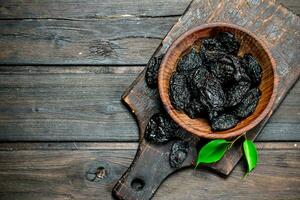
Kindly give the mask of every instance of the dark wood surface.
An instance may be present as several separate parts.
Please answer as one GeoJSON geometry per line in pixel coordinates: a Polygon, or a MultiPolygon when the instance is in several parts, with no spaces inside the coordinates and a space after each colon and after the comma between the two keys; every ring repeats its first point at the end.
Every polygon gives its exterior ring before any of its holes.
{"type": "MultiPolygon", "coordinates": [[[[0,78],[0,140],[4,142],[0,144],[0,199],[110,199],[112,187],[132,161],[137,147],[138,130],[134,119],[119,100],[123,92],[142,70],[164,36],[189,4],[189,0],[121,1],[79,1],[65,2],[49,1],[41,3],[34,1],[4,1],[0,2],[0,78]],[[109,174],[103,179],[98,178],[91,182],[86,176],[87,171],[104,165],[109,174]],[[83,141],[93,141],[98,143],[92,143],[83,141]]],[[[242,162],[226,180],[210,172],[202,170],[196,172],[190,169],[184,171],[166,181],[155,195],[154,199],[200,199],[280,199],[299,199],[300,173],[299,153],[300,107],[300,86],[298,81],[261,133],[258,139],[260,148],[260,165],[245,181],[241,179],[243,172],[242,162]]],[[[300,1],[283,0],[279,1],[296,13],[300,15],[300,1]]]]}
{"type": "MultiPolygon", "coordinates": [[[[0,64],[60,64],[131,64],[146,64],[156,48],[169,30],[188,5],[190,0],[159,0],[149,1],[145,0],[139,1],[135,0],[121,1],[123,0],[111,1],[107,0],[103,1],[99,0],[90,2],[82,0],[78,0],[70,2],[45,1],[38,3],[32,0],[22,1],[15,0],[11,1],[1,0],[0,3],[0,47],[1,51],[0,60],[0,64]]],[[[291,5],[291,9],[299,15],[300,11],[299,3],[292,0],[280,0],[288,6],[291,5]]]]}
{"type": "MultiPolygon", "coordinates": [[[[101,199],[112,199],[111,194],[112,187],[119,178],[131,163],[136,151],[137,143],[66,143],[62,144],[54,143],[49,143],[45,144],[35,143],[30,145],[16,143],[18,144],[2,144],[0,154],[0,189],[1,187],[0,199],[7,200],[15,199],[26,200],[39,199],[48,200],[57,199],[61,200],[82,199],[98,200],[101,199]],[[105,167],[106,171],[102,179],[98,178],[93,181],[88,181],[85,174],[95,167],[105,167]]],[[[182,171],[166,180],[158,190],[153,199],[182,200],[189,199],[193,200],[204,199],[212,200],[219,199],[227,200],[254,199],[262,199],[266,200],[275,199],[299,199],[299,189],[300,181],[299,177],[300,169],[299,143],[290,143],[286,142],[282,143],[264,143],[257,143],[259,151],[260,163],[253,173],[243,180],[242,178],[245,173],[243,163],[238,165],[229,177],[225,179],[209,171],[188,169],[182,171]]]]}

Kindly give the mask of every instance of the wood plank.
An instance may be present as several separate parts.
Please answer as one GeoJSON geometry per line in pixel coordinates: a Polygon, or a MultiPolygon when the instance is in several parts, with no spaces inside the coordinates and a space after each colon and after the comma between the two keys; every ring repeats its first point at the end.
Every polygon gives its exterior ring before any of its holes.
{"type": "MultiPolygon", "coordinates": [[[[130,164],[136,151],[137,143],[94,143],[90,144],[80,143],[76,144],[81,148],[76,150],[69,148],[62,149],[54,147],[63,145],[56,143],[46,147],[42,148],[36,143],[30,148],[30,142],[26,148],[19,147],[15,148],[13,143],[7,144],[8,149],[1,148],[0,153],[0,199],[20,199],[24,200],[39,199],[43,200],[48,199],[112,199],[111,194],[111,190],[114,184],[130,164]],[[105,175],[103,179],[98,178],[93,181],[87,179],[87,172],[102,166],[105,170],[105,175]]],[[[300,143],[257,143],[260,157],[260,162],[258,166],[247,178],[243,179],[244,171],[243,163],[240,163],[229,177],[225,179],[209,171],[203,169],[195,171],[191,169],[187,169],[180,172],[176,176],[172,176],[163,184],[155,195],[154,199],[229,199],[299,199],[300,171],[299,167],[300,163],[300,143]]]]}
{"type": "MultiPolygon", "coordinates": [[[[144,67],[57,67],[53,66],[49,67],[29,66],[16,66],[12,67],[0,67],[0,140],[5,141],[138,141],[138,129],[135,120],[120,100],[122,93],[141,71],[144,67]]],[[[300,140],[299,136],[300,112],[300,85],[299,80],[277,111],[276,111],[258,139],[260,141],[273,141],[300,140]]]]}
{"type": "Polygon", "coordinates": [[[116,18],[133,17],[147,17],[170,16],[181,15],[190,2],[190,0],[154,0],[150,1],[144,0],[113,0],[115,1],[107,0],[95,0],[91,1],[81,0],[64,1],[48,0],[44,1],[22,0],[14,0],[8,1],[4,0],[0,0],[0,19],[30,18],[53,18],[57,19],[60,18],[93,19],[97,20],[102,19],[116,18]]]}
{"type": "MultiPolygon", "coordinates": [[[[0,151],[22,151],[41,150],[45,151],[70,150],[109,150],[137,150],[139,143],[135,142],[0,142],[0,151]]],[[[284,150],[299,149],[299,142],[255,142],[258,150],[284,150]]]]}
{"type": "MultiPolygon", "coordinates": [[[[120,96],[126,88],[138,74],[132,73],[132,69],[126,70],[128,68],[110,68],[107,70],[96,67],[90,72],[81,73],[80,69],[74,68],[68,73],[62,73],[61,68],[57,67],[56,72],[52,68],[49,73],[45,72],[39,73],[19,71],[15,74],[11,71],[4,75],[0,75],[1,95],[0,107],[1,112],[0,127],[2,140],[48,140],[52,141],[69,140],[116,140],[125,141],[138,139],[137,127],[133,118],[120,101],[120,96]]],[[[29,70],[35,68],[38,72],[38,68],[33,67],[29,70]]]]}
{"type": "Polygon", "coordinates": [[[164,36],[176,21],[178,17],[167,17],[165,18],[138,18],[110,19],[97,21],[93,20],[51,20],[33,20],[29,19],[23,20],[0,20],[0,49],[2,49],[0,56],[0,64],[131,64],[146,64],[152,54],[160,43],[164,36]]]}
{"type": "Polygon", "coordinates": [[[277,0],[276,2],[281,4],[289,9],[293,12],[298,15],[300,15],[300,1],[290,0],[277,0]]]}
{"type": "MultiPolygon", "coordinates": [[[[113,2],[108,0],[96,2],[92,1],[86,4],[81,0],[66,2],[49,1],[45,3],[33,1],[6,1],[2,0],[0,4],[0,25],[0,49],[2,49],[0,56],[0,64],[87,64],[101,64],[110,65],[119,64],[124,65],[137,64],[146,64],[152,54],[171,27],[177,21],[178,17],[184,10],[189,2],[188,0],[168,1],[155,0],[156,2],[131,0],[126,3],[119,1],[113,2]]],[[[286,2],[290,5],[290,1],[286,2]]]]}
{"type": "MultiPolygon", "coordinates": [[[[102,19],[124,17],[147,17],[170,16],[181,15],[190,2],[190,0],[154,0],[150,1],[144,0],[116,0],[112,1],[108,0],[98,0],[90,1],[82,0],[62,1],[48,0],[41,2],[42,1],[24,0],[12,0],[8,1],[4,0],[0,0],[0,19],[35,18],[35,19],[48,18],[52,18],[61,19],[65,18],[88,19],[102,19]]],[[[290,9],[296,14],[300,14],[300,5],[299,1],[289,0],[277,0],[277,2],[282,4],[290,9]]]]}

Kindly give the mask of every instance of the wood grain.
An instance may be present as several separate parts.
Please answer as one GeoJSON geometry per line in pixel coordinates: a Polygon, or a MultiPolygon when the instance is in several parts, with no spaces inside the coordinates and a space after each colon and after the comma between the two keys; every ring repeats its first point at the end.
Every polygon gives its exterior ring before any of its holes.
{"type": "MultiPolygon", "coordinates": [[[[47,18],[58,19],[68,18],[83,19],[96,19],[94,20],[110,18],[135,17],[145,17],[149,16],[152,17],[181,16],[191,0],[154,0],[150,1],[144,0],[128,0],[124,1],[120,0],[116,0],[112,1],[108,0],[98,0],[90,1],[82,0],[62,1],[46,0],[42,2],[31,0],[9,0],[11,1],[1,0],[0,3],[0,19],[22,19],[26,18],[41,19],[47,18]]],[[[300,6],[298,1],[290,0],[277,0],[277,3],[280,3],[287,7],[293,12],[299,15],[300,13],[300,6]]]]}
{"type": "MultiPolygon", "coordinates": [[[[134,0],[120,1],[99,0],[89,1],[79,0],[65,1],[47,0],[42,2],[30,0],[14,0],[10,1],[0,0],[0,28],[1,63],[11,64],[11,67],[0,66],[0,139],[13,143],[0,143],[0,199],[111,199],[112,187],[130,164],[137,148],[137,143],[124,143],[124,141],[138,141],[138,132],[135,121],[123,105],[119,102],[121,94],[141,71],[143,67],[136,67],[137,64],[145,64],[168,30],[182,13],[190,1],[186,0],[162,0],[144,1],[134,0]],[[102,165],[109,170],[109,175],[101,181],[88,182],[85,176],[87,170],[102,165]],[[14,141],[116,141],[112,143],[85,143],[69,142],[15,143],[14,141]],[[127,67],[87,66],[63,66],[80,64],[84,65],[100,63],[114,65],[128,63],[127,67]],[[151,18],[160,25],[160,31],[154,23],[152,28],[146,24],[151,18]],[[14,66],[14,64],[41,64],[42,66],[14,66]],[[102,77],[106,76],[111,77],[118,76],[114,83],[102,77]],[[113,30],[115,42],[111,39],[106,29],[113,30]],[[120,58],[114,57],[113,50],[117,51],[120,58]],[[122,125],[117,125],[117,120],[122,120],[122,125]],[[53,67],[44,65],[57,63],[53,67]],[[102,106],[103,101],[109,102],[102,106]],[[127,25],[134,31],[128,30],[127,25]]],[[[164,183],[154,199],[184,199],[188,193],[190,199],[254,199],[299,199],[299,149],[294,148],[294,143],[259,143],[262,163],[245,182],[240,179],[244,173],[241,163],[227,180],[206,171],[195,172],[191,170],[185,170],[164,183]],[[232,191],[233,195],[228,196],[227,191],[232,191]]],[[[259,141],[274,141],[299,140],[300,86],[298,82],[279,108],[274,114],[258,138],[259,141]]],[[[280,0],[285,5],[298,14],[300,13],[300,5],[298,1],[280,0]]]]}
{"type": "MultiPolygon", "coordinates": [[[[113,185],[130,164],[136,150],[137,143],[76,143],[79,149],[75,149],[73,143],[41,143],[43,144],[36,143],[19,146],[11,143],[6,145],[6,149],[1,148],[0,153],[0,199],[7,200],[7,199],[22,200],[40,199],[42,200],[55,199],[59,200],[66,199],[112,199],[111,194],[111,190],[113,185]],[[88,181],[86,177],[86,172],[92,168],[103,166],[107,172],[103,179],[97,179],[94,181],[88,181]]],[[[257,143],[259,149],[260,161],[258,167],[243,181],[244,169],[243,163],[240,163],[230,177],[225,179],[217,175],[203,169],[195,171],[191,169],[184,170],[175,176],[171,176],[161,187],[156,194],[155,199],[190,199],[195,200],[200,198],[209,199],[220,199],[224,200],[235,199],[299,199],[299,189],[300,179],[299,175],[300,155],[299,143],[257,143]],[[232,195],[227,195],[229,190],[232,195]]]]}
{"type": "MultiPolygon", "coordinates": [[[[143,69],[143,67],[90,67],[20,66],[0,67],[0,139],[6,141],[124,141],[137,141],[139,137],[135,120],[124,105],[120,101],[121,94],[143,69]]],[[[278,111],[274,113],[269,122],[258,139],[260,141],[272,141],[299,140],[299,121],[300,103],[299,99],[300,91],[300,83],[298,82],[281,105],[278,111]]]]}
{"type": "MultiPolygon", "coordinates": [[[[112,18],[127,18],[150,17],[157,17],[180,16],[191,0],[154,0],[150,1],[144,0],[116,0],[112,1],[108,0],[95,0],[91,1],[81,0],[64,1],[46,0],[42,1],[26,0],[14,0],[8,1],[4,0],[0,0],[0,19],[30,18],[41,19],[47,18],[58,19],[85,19],[104,20],[112,18]]],[[[290,5],[293,2],[289,2],[290,5]]]]}
{"type": "MultiPolygon", "coordinates": [[[[144,1],[132,0],[124,2],[120,0],[116,1],[91,1],[87,3],[81,0],[62,2],[54,1],[38,2],[30,0],[24,1],[15,0],[11,1],[2,0],[0,3],[0,47],[2,50],[0,54],[0,64],[85,64],[106,64],[110,65],[117,64],[126,65],[137,64],[146,64],[156,48],[172,26],[183,12],[190,2],[189,0],[164,1],[160,0],[150,1],[144,1]]],[[[298,13],[300,7],[296,5],[291,0],[281,2],[294,6],[298,13]]]]}
{"type": "Polygon", "coordinates": [[[110,19],[97,21],[93,20],[84,21],[70,20],[33,20],[29,19],[23,20],[0,20],[0,47],[2,50],[0,54],[0,64],[126,64],[130,65],[137,64],[145,64],[148,60],[167,32],[176,21],[178,17],[171,17],[169,18],[141,18],[110,19]]]}
{"type": "Polygon", "coordinates": [[[281,4],[286,7],[293,12],[298,15],[300,15],[300,5],[299,1],[289,0],[277,0],[276,2],[281,4]]]}

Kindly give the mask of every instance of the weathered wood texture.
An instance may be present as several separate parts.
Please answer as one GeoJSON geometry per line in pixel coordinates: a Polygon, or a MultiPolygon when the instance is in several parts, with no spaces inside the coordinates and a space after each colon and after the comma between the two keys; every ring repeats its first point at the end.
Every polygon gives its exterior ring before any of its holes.
{"type": "Polygon", "coordinates": [[[166,33],[176,21],[176,18],[150,18],[141,20],[139,19],[111,19],[96,21],[51,20],[0,20],[0,47],[2,51],[0,55],[0,64],[95,64],[135,64],[146,63],[166,33]]]}
{"type": "MultiPolygon", "coordinates": [[[[46,18],[55,19],[84,19],[105,20],[113,18],[140,17],[153,17],[176,16],[180,16],[191,0],[154,0],[150,1],[144,0],[125,0],[127,1],[119,0],[95,0],[91,1],[81,0],[64,1],[50,0],[43,1],[25,0],[14,0],[8,1],[4,0],[0,0],[1,9],[0,10],[0,19],[21,19],[25,18],[42,19],[46,18]]],[[[291,5],[295,5],[291,2],[285,0],[288,6],[291,5]]]]}
{"type": "MultiPolygon", "coordinates": [[[[183,12],[190,2],[190,0],[162,0],[146,1],[134,0],[124,1],[120,0],[114,1],[105,0],[89,1],[87,2],[83,0],[69,1],[26,1],[14,0],[12,1],[0,0],[0,47],[1,51],[0,58],[0,64],[116,64],[146,64],[150,57],[165,35],[183,12]]],[[[288,6],[297,13],[300,13],[300,5],[291,0],[281,0],[281,2],[288,6]]]]}
{"type": "MultiPolygon", "coordinates": [[[[111,18],[134,17],[153,17],[178,16],[182,15],[184,10],[190,2],[192,0],[154,0],[150,1],[144,0],[116,0],[112,1],[108,0],[97,0],[91,1],[81,0],[63,1],[49,0],[41,2],[42,1],[24,0],[12,0],[8,1],[4,0],[0,0],[0,19],[24,19],[28,18],[33,19],[67,19],[71,18],[80,19],[93,19],[97,20],[111,18]]],[[[281,3],[287,7],[296,14],[300,14],[300,6],[298,1],[290,0],[277,0],[278,3],[281,3]]]]}
{"type": "MultiPolygon", "coordinates": [[[[76,143],[61,144],[57,143],[41,144],[37,143],[29,146],[22,144],[3,144],[0,148],[0,199],[28,200],[37,199],[43,200],[54,199],[60,200],[83,199],[112,199],[111,194],[111,190],[113,185],[130,164],[137,147],[136,143],[76,143]],[[88,181],[85,174],[92,169],[103,166],[106,171],[103,179],[96,178],[95,181],[88,181]]],[[[258,143],[260,162],[258,166],[247,178],[243,180],[244,170],[243,162],[239,164],[230,177],[225,179],[215,174],[205,170],[196,170],[190,169],[179,172],[176,176],[172,176],[164,183],[155,195],[154,199],[196,199],[267,199],[300,199],[300,193],[299,189],[300,183],[300,151],[299,147],[300,143],[258,143]]]]}
{"type": "MultiPolygon", "coordinates": [[[[136,143],[122,143],[125,141],[138,141],[138,132],[135,121],[120,102],[120,95],[143,69],[136,64],[146,64],[148,60],[164,36],[189,4],[190,0],[166,0],[142,1],[136,0],[120,1],[99,0],[91,1],[76,0],[68,1],[10,1],[0,0],[0,64],[11,64],[11,67],[0,66],[0,140],[11,141],[121,141],[119,143],[0,143],[0,199],[111,199],[111,189],[132,161],[137,147],[136,143]],[[102,181],[98,178],[91,182],[91,172],[101,165],[108,170],[108,174],[102,181]],[[127,67],[68,67],[64,64],[71,65],[81,64],[85,65],[92,64],[127,65],[127,67]],[[39,64],[43,65],[58,64],[55,66],[23,66],[28,64],[39,64]]],[[[156,195],[155,199],[290,199],[299,199],[299,142],[295,148],[293,143],[259,143],[261,163],[251,176],[244,180],[240,180],[244,172],[241,163],[229,178],[225,179],[203,170],[196,172],[192,170],[185,170],[164,183],[156,195]]],[[[257,140],[263,141],[282,140],[299,140],[299,82],[273,116],[257,140]]],[[[299,2],[290,0],[281,0],[284,4],[299,14],[299,2]]]]}
{"type": "Polygon", "coordinates": [[[169,0],[141,1],[137,0],[123,1],[120,0],[116,1],[101,0],[88,2],[80,0],[71,2],[63,1],[59,2],[55,1],[39,2],[33,1],[22,2],[18,1],[2,1],[0,9],[0,49],[2,49],[0,56],[0,63],[5,64],[22,64],[27,63],[38,64],[145,64],[149,59],[160,42],[184,10],[188,4],[190,0],[176,1],[169,0]]]}
{"type": "MultiPolygon", "coordinates": [[[[143,67],[50,67],[19,66],[21,67],[0,67],[0,74],[0,140],[9,141],[137,141],[139,136],[135,120],[125,106],[120,101],[121,95],[129,85],[143,69],[143,67]]],[[[260,141],[269,141],[300,140],[299,132],[300,92],[300,83],[297,83],[288,95],[280,107],[278,111],[276,111],[258,139],[260,141]]]]}

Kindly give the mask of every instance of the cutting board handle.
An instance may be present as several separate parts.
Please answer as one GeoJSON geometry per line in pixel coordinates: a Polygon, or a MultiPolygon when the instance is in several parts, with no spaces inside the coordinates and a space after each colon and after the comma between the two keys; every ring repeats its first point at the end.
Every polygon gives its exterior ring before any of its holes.
{"type": "Polygon", "coordinates": [[[117,199],[124,200],[146,200],[151,199],[153,195],[164,180],[169,175],[175,171],[174,169],[170,168],[167,162],[169,157],[168,148],[154,148],[147,144],[143,141],[140,145],[137,153],[133,162],[126,172],[124,173],[122,177],[117,183],[113,189],[113,194],[117,199]]]}

